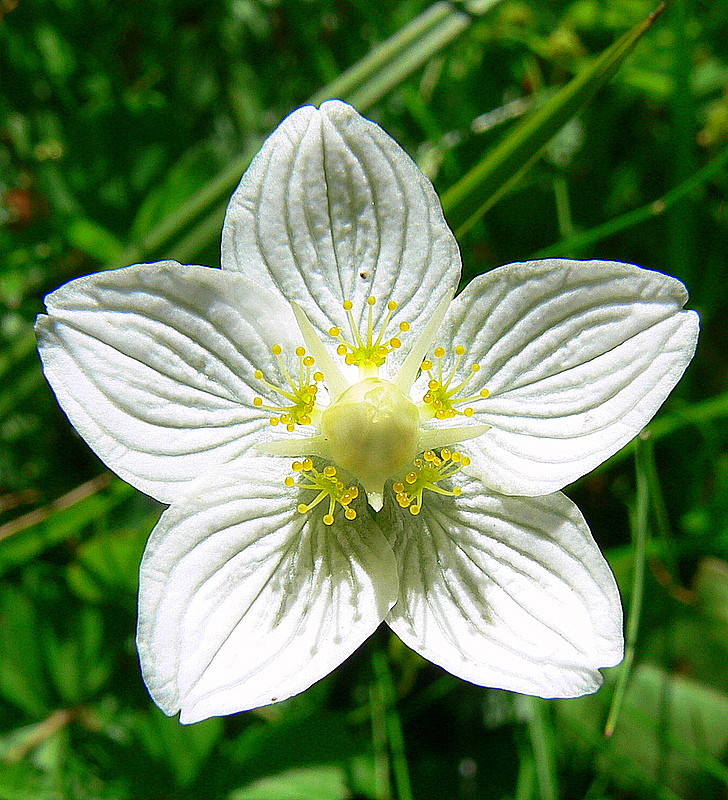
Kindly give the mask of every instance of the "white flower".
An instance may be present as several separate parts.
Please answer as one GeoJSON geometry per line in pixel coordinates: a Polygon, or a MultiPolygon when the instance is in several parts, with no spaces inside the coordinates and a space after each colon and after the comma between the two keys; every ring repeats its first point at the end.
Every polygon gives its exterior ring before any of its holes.
{"type": "Polygon", "coordinates": [[[145,682],[161,709],[188,722],[259,706],[299,693],[333,669],[385,620],[410,647],[468,681],[548,697],[568,697],[596,690],[601,681],[598,668],[616,664],[622,657],[621,609],[614,579],[576,506],[557,491],[602,462],[642,429],[680,378],[695,349],[698,325],[696,313],[683,311],[686,289],[674,278],[626,264],[558,260],[508,265],[477,278],[452,300],[460,275],[459,253],[431,185],[386,133],[341,102],[296,110],[269,138],[232,197],[223,231],[222,270],[166,262],[133,266],[74,280],[50,295],[37,327],[45,372],[72,424],[109,467],[134,486],[170,505],[152,534],[141,567],[138,643],[145,682]]]}

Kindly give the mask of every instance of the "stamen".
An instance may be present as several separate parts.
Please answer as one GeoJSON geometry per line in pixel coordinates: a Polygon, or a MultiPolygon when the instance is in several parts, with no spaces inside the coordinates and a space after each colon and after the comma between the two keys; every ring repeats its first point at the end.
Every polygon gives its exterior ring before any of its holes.
{"type": "Polygon", "coordinates": [[[293,432],[296,425],[307,425],[312,423],[312,415],[315,409],[318,385],[325,378],[320,371],[312,371],[316,360],[302,347],[296,348],[295,354],[299,361],[299,368],[295,378],[290,374],[283,359],[281,346],[276,344],[270,349],[277,361],[280,374],[288,388],[282,388],[268,381],[261,370],[255,370],[254,377],[289,403],[277,405],[267,405],[261,397],[255,397],[253,402],[256,407],[276,413],[269,421],[272,426],[283,424],[289,432],[293,432]]]}
{"type": "MultiPolygon", "coordinates": [[[[387,310],[378,332],[375,336],[373,309],[377,302],[375,297],[371,296],[366,299],[367,308],[365,336],[361,333],[356,323],[352,312],[353,304],[351,300],[344,300],[343,307],[347,316],[350,332],[349,339],[345,338],[340,328],[335,326],[329,329],[329,334],[340,342],[337,348],[337,353],[342,356],[347,364],[357,366],[366,370],[380,367],[385,361],[388,354],[403,345],[398,335],[385,340],[386,331],[398,306],[395,301],[388,301],[387,310]]],[[[407,332],[410,328],[410,323],[404,321],[399,323],[399,332],[407,332]]]]}
{"type": "Polygon", "coordinates": [[[358,496],[360,490],[355,486],[346,487],[344,483],[338,479],[336,467],[328,465],[321,472],[315,468],[311,459],[307,458],[302,461],[295,461],[292,465],[292,470],[300,475],[297,483],[293,476],[286,477],[284,484],[289,487],[297,486],[301,489],[318,491],[316,497],[309,503],[302,503],[297,506],[297,511],[303,514],[309,512],[320,503],[327,499],[329,504],[328,511],[323,517],[324,524],[331,526],[334,522],[334,514],[337,504],[343,506],[345,519],[352,520],[356,518],[357,512],[349,506],[358,496]]]}
{"type": "Polygon", "coordinates": [[[428,390],[422,400],[437,419],[450,419],[458,415],[472,417],[475,409],[470,405],[465,405],[490,397],[490,392],[485,387],[476,394],[465,396],[460,396],[467,385],[481,368],[479,364],[475,363],[470,366],[468,375],[462,380],[453,384],[462,364],[465,348],[460,345],[454,348],[455,357],[453,367],[446,376],[443,369],[443,360],[446,354],[445,348],[438,346],[433,351],[437,364],[426,358],[422,363],[422,370],[427,373],[429,377],[428,390]],[[466,406],[462,410],[457,406],[466,406]]]}
{"type": "Polygon", "coordinates": [[[413,462],[414,469],[407,473],[403,480],[394,482],[393,486],[398,504],[403,508],[407,508],[411,514],[416,516],[421,512],[423,504],[423,493],[425,489],[441,495],[457,497],[463,492],[458,486],[449,491],[437,485],[440,481],[450,478],[470,463],[470,459],[459,452],[443,448],[438,454],[432,450],[425,451],[421,457],[416,458],[413,462]]]}

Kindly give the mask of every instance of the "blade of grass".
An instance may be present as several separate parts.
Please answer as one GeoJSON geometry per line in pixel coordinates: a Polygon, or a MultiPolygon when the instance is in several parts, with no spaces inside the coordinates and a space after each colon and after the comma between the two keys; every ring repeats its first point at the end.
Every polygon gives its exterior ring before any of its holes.
{"type": "MultiPolygon", "coordinates": [[[[694,403],[685,405],[678,409],[669,412],[662,415],[649,424],[645,431],[645,435],[649,436],[655,442],[683,428],[692,426],[700,428],[705,425],[728,417],[728,390],[716,396],[694,403]]],[[[594,471],[597,472],[611,467],[633,454],[637,446],[637,440],[633,439],[594,471]]]]}
{"type": "MultiPolygon", "coordinates": [[[[314,95],[308,102],[318,104],[327,98],[338,97],[354,105],[363,112],[450,43],[468,27],[472,17],[453,2],[438,2],[417,17],[413,21],[376,48],[356,65],[314,95]]],[[[189,233],[178,252],[190,255],[184,260],[190,260],[213,241],[219,232],[213,221],[219,219],[221,203],[226,201],[260,147],[261,139],[252,137],[246,144],[245,151],[214,178],[139,242],[130,244],[108,267],[115,268],[145,259],[159,252],[212,206],[218,206],[189,233]]],[[[501,0],[488,0],[479,15],[501,0]]]]}
{"type": "Polygon", "coordinates": [[[528,709],[528,730],[534,757],[538,797],[542,800],[558,800],[559,795],[556,765],[555,746],[555,738],[547,700],[535,697],[527,697],[528,709]]]}
{"type": "Polygon", "coordinates": [[[634,577],[625,635],[625,656],[620,668],[614,693],[604,732],[606,738],[613,735],[625,699],[628,682],[632,672],[643,599],[647,545],[649,537],[649,520],[650,498],[647,449],[649,445],[644,437],[638,437],[635,454],[636,486],[636,505],[630,520],[635,551],[634,560],[634,577]]]}
{"type": "Polygon", "coordinates": [[[85,525],[102,516],[128,498],[137,494],[132,487],[108,473],[103,473],[45,506],[34,510],[0,526],[0,576],[14,567],[35,557],[45,550],[78,533],[85,525]]]}
{"type": "Polygon", "coordinates": [[[453,6],[447,2],[436,2],[388,39],[373,48],[366,57],[343,73],[325,87],[311,97],[310,102],[316,106],[327,99],[349,97],[361,89],[368,82],[379,74],[386,73],[391,63],[399,59],[402,54],[415,46],[434,29],[455,16],[460,16],[461,12],[454,12],[453,6]]]}
{"type": "Polygon", "coordinates": [[[404,744],[404,739],[401,722],[396,705],[396,695],[391,674],[387,654],[379,650],[374,650],[372,654],[372,665],[377,686],[385,705],[385,714],[387,734],[391,758],[392,772],[398,800],[413,800],[408,766],[404,744]]]}
{"type": "Polygon", "coordinates": [[[531,258],[540,259],[562,255],[566,252],[575,253],[619,232],[661,215],[681,200],[693,193],[701,186],[723,171],[728,161],[728,146],[716,156],[679,185],[675,187],[659,198],[639,208],[626,213],[595,227],[568,237],[535,253],[531,258]]]}
{"type": "Polygon", "coordinates": [[[549,141],[613,76],[621,64],[664,9],[664,3],[644,21],[626,33],[605,51],[586,69],[529,116],[479,163],[442,196],[443,207],[455,230],[456,236],[462,236],[507,192],[514,186],[537,159],[549,141]],[[478,202],[475,211],[470,210],[478,202]]]}
{"type": "Polygon", "coordinates": [[[413,47],[403,53],[364,85],[345,97],[349,102],[361,111],[370,108],[410,75],[425,64],[433,55],[439,52],[457,38],[469,27],[471,20],[467,14],[455,11],[429,32],[413,47]]]}

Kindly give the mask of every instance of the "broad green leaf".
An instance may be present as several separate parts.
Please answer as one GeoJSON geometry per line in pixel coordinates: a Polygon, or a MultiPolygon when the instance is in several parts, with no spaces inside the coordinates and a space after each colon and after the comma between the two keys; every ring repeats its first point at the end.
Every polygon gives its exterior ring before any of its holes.
{"type": "Polygon", "coordinates": [[[291,770],[281,774],[261,779],[246,787],[234,792],[230,795],[230,800],[312,800],[346,800],[351,797],[347,787],[343,770],[335,766],[321,766],[291,770]]]}
{"type": "Polygon", "coordinates": [[[602,734],[604,707],[607,700],[604,689],[596,695],[567,701],[557,701],[555,705],[562,730],[562,746],[587,751],[601,751],[600,762],[604,770],[619,785],[626,788],[653,787],[667,780],[670,788],[681,796],[695,797],[706,775],[728,786],[728,769],[720,761],[728,746],[728,695],[678,674],[667,672],[660,666],[644,663],[633,672],[613,738],[605,739],[602,734]],[[665,773],[665,764],[671,766],[665,773]]]}
{"type": "Polygon", "coordinates": [[[246,776],[250,779],[296,770],[314,765],[338,764],[360,754],[360,748],[353,739],[344,715],[331,712],[320,712],[303,718],[284,717],[279,720],[255,725],[248,728],[238,740],[232,759],[239,765],[237,774],[246,776]]]}
{"type": "Polygon", "coordinates": [[[652,26],[662,7],[625,34],[607,49],[587,68],[543,105],[526,118],[519,126],[444,194],[442,200],[446,215],[455,229],[456,237],[464,234],[507,192],[511,189],[537,159],[550,140],[612,77],[643,35],[652,26]]]}

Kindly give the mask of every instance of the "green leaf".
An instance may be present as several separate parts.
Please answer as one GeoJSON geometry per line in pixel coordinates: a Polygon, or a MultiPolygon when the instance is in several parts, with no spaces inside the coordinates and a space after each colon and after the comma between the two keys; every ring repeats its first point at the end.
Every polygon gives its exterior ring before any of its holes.
{"type": "Polygon", "coordinates": [[[347,787],[343,769],[333,766],[321,766],[294,770],[259,780],[249,786],[234,792],[230,795],[230,800],[312,800],[346,800],[351,797],[347,787]]]}
{"type": "Polygon", "coordinates": [[[127,484],[105,473],[98,477],[85,483],[43,508],[38,509],[0,526],[0,577],[11,569],[36,557],[44,551],[73,536],[78,536],[86,525],[104,517],[110,511],[135,494],[135,490],[127,484]]]}
{"type": "MultiPolygon", "coordinates": [[[[359,62],[311,97],[308,103],[319,104],[328,98],[340,98],[355,105],[362,112],[369,108],[462,34],[470,24],[472,15],[482,15],[501,0],[482,0],[478,3],[461,3],[437,2],[384,42],[376,47],[359,62]]],[[[112,268],[140,261],[159,253],[187,229],[185,239],[173,252],[175,258],[190,260],[219,234],[220,223],[229,196],[262,143],[251,137],[242,154],[231,162],[224,170],[161,222],[144,237],[127,248],[110,262],[112,268]],[[197,219],[197,225],[188,230],[197,219]]]]}
{"type": "Polygon", "coordinates": [[[319,712],[314,715],[298,718],[286,718],[249,727],[239,739],[231,758],[239,765],[238,773],[247,775],[250,779],[311,766],[339,763],[360,754],[360,748],[352,737],[345,716],[334,712],[319,712]]]}
{"type": "Polygon", "coordinates": [[[213,718],[188,726],[181,725],[176,717],[168,717],[156,708],[150,708],[147,713],[137,715],[131,726],[142,747],[153,761],[165,763],[179,786],[190,784],[194,780],[213,749],[223,734],[223,722],[221,718],[213,718]]]}
{"type": "Polygon", "coordinates": [[[58,796],[57,789],[51,776],[45,774],[28,763],[14,763],[0,762],[0,800],[57,800],[58,796]]]}
{"type": "Polygon", "coordinates": [[[69,583],[78,596],[92,602],[107,601],[118,597],[130,599],[135,598],[138,586],[139,566],[148,534],[159,515],[155,512],[128,528],[115,529],[97,535],[85,542],[76,550],[74,560],[68,567],[69,583]]]}
{"type": "Polygon", "coordinates": [[[539,157],[551,138],[609,81],[640,39],[652,25],[664,6],[660,6],[653,14],[625,34],[607,49],[586,69],[522,122],[519,126],[444,194],[442,198],[443,206],[457,236],[464,234],[507,192],[514,186],[539,157]]]}
{"type": "Polygon", "coordinates": [[[43,653],[40,647],[38,634],[39,620],[36,610],[28,598],[14,587],[6,586],[0,592],[0,697],[21,709],[32,717],[39,717],[47,713],[52,708],[52,691],[45,668],[43,653]]]}
{"type": "Polygon", "coordinates": [[[124,249],[122,244],[111,232],[92,220],[83,218],[76,218],[71,221],[66,230],[66,237],[69,243],[101,262],[109,262],[118,258],[124,249]]]}

